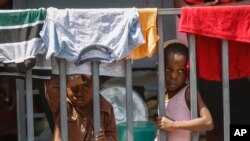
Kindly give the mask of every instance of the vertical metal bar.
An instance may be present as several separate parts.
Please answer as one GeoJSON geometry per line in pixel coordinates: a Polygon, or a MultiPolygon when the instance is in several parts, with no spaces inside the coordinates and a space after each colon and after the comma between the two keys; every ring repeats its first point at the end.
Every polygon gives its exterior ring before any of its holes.
{"type": "Polygon", "coordinates": [[[18,141],[23,141],[27,140],[26,135],[27,131],[26,133],[26,121],[25,104],[25,93],[24,84],[24,80],[20,79],[16,79],[16,89],[17,105],[16,104],[17,112],[17,116],[18,132],[18,141]]]}
{"type": "MultiPolygon", "coordinates": [[[[163,16],[158,16],[158,33],[160,37],[160,39],[158,43],[158,64],[159,62],[158,69],[158,100],[159,116],[166,116],[165,105],[165,79],[164,74],[165,76],[164,69],[164,54],[163,33],[163,16]]],[[[161,141],[166,141],[166,132],[160,130],[159,139],[161,141]]]]}
{"type": "Polygon", "coordinates": [[[93,102],[94,118],[94,140],[97,140],[95,139],[96,135],[100,132],[100,103],[99,86],[99,62],[92,62],[92,69],[93,85],[93,102]]]}
{"type": "MultiPolygon", "coordinates": [[[[188,34],[189,46],[189,51],[190,57],[189,55],[190,67],[190,95],[191,113],[191,117],[192,119],[197,118],[197,106],[198,108],[197,101],[197,83],[196,62],[196,58],[195,41],[195,35],[193,34],[188,34]]],[[[199,132],[192,132],[192,141],[198,141],[199,136],[198,133],[199,132]]]]}
{"type": "Polygon", "coordinates": [[[126,60],[126,109],[127,125],[127,139],[128,141],[132,141],[134,140],[133,135],[134,131],[133,126],[133,105],[132,88],[132,69],[131,60],[126,60]]]}
{"type": "Polygon", "coordinates": [[[28,138],[28,141],[34,141],[34,121],[33,104],[33,95],[32,91],[33,93],[32,78],[32,72],[31,70],[27,70],[26,73],[26,102],[27,118],[27,126],[28,136],[27,134],[28,138]]]}
{"type": "Polygon", "coordinates": [[[68,141],[68,128],[67,111],[67,101],[66,84],[66,61],[64,59],[60,59],[59,61],[59,65],[60,81],[60,114],[61,130],[61,135],[62,141],[68,141]]]}
{"type": "Polygon", "coordinates": [[[228,51],[228,41],[226,40],[222,40],[222,71],[223,87],[223,105],[224,123],[224,141],[229,141],[230,139],[230,105],[229,88],[229,68],[228,51]]]}

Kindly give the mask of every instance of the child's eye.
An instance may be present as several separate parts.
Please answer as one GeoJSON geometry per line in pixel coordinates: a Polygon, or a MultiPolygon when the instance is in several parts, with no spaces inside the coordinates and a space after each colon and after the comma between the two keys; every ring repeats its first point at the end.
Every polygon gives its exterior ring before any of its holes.
{"type": "Polygon", "coordinates": [[[186,70],[185,69],[181,69],[180,68],[179,73],[183,73],[182,74],[186,72],[186,70]]]}
{"type": "Polygon", "coordinates": [[[166,67],[165,72],[171,72],[171,69],[167,68],[166,67]]]}
{"type": "Polygon", "coordinates": [[[88,90],[92,88],[92,85],[88,83],[89,84],[84,84],[83,88],[84,90],[88,90]]]}

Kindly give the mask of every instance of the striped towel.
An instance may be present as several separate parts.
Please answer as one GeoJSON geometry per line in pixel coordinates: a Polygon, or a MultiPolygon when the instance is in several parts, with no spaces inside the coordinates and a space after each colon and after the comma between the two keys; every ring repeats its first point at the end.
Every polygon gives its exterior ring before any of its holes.
{"type": "MultiPolygon", "coordinates": [[[[16,73],[25,72],[26,70],[35,69],[33,72],[38,72],[41,70],[50,71],[49,63],[38,62],[37,55],[45,54],[47,51],[41,38],[40,37],[39,33],[43,27],[44,21],[46,17],[46,9],[42,8],[37,9],[13,10],[0,10],[0,71],[2,75],[11,72],[12,74],[16,73]],[[43,64],[43,66],[36,66],[36,64],[43,64]],[[44,64],[48,64],[46,67],[44,64]]],[[[47,60],[39,59],[43,61],[47,60]]]]}

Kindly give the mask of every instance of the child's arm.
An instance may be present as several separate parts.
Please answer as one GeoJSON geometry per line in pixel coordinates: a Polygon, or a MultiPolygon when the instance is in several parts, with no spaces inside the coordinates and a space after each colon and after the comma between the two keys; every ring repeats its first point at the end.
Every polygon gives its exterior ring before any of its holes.
{"type": "MultiPolygon", "coordinates": [[[[213,128],[213,123],[211,115],[205,104],[202,99],[199,93],[198,92],[198,97],[197,101],[198,105],[199,117],[186,121],[175,121],[167,117],[159,117],[157,120],[157,124],[160,129],[167,131],[171,131],[177,129],[181,129],[195,131],[205,131],[212,130],[213,128]]],[[[187,88],[186,95],[186,97],[190,97],[190,92],[189,88],[187,88]]],[[[187,101],[190,101],[190,99],[187,99],[187,101]]]]}
{"type": "MultiPolygon", "coordinates": [[[[201,97],[199,92],[197,90],[197,95],[198,113],[198,117],[189,121],[176,121],[174,122],[174,126],[176,126],[178,128],[194,131],[205,131],[212,130],[213,128],[213,122],[212,117],[202,98],[201,97]]],[[[188,105],[190,105],[190,89],[189,86],[186,90],[186,94],[185,97],[188,105]]]]}
{"type": "Polygon", "coordinates": [[[107,141],[117,141],[118,139],[118,135],[116,126],[115,117],[113,110],[113,108],[112,108],[111,112],[112,111],[110,116],[108,120],[110,121],[107,121],[107,125],[108,125],[105,131],[105,134],[107,138],[107,141]]]}
{"type": "Polygon", "coordinates": [[[113,107],[109,107],[110,114],[104,113],[102,113],[100,114],[104,114],[104,121],[103,119],[104,124],[102,125],[104,125],[103,130],[102,128],[100,132],[96,137],[97,141],[116,141],[118,140],[118,136],[116,124],[115,117],[113,109],[113,107]]]}

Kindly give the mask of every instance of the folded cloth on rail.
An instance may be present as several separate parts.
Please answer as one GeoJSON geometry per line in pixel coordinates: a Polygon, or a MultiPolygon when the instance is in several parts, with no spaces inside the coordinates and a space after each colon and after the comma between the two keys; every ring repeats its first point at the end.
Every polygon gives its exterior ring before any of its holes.
{"type": "Polygon", "coordinates": [[[249,35],[250,29],[249,27],[250,23],[250,6],[228,6],[224,7],[194,7],[196,8],[186,7],[182,8],[180,25],[180,31],[196,34],[212,37],[229,40],[239,41],[243,42],[247,42],[250,43],[250,33],[249,35]]]}
{"type": "Polygon", "coordinates": [[[27,64],[25,65],[25,61],[29,60],[34,60],[34,59],[37,54],[41,54],[46,52],[46,48],[43,46],[43,42],[39,36],[39,33],[42,28],[44,20],[46,16],[46,9],[29,9],[25,10],[1,10],[0,13],[0,59],[1,63],[8,65],[8,64],[17,63],[19,64],[23,62],[25,66],[20,66],[27,69],[27,70],[33,67],[35,63],[31,61],[32,65],[27,64]]]}
{"type": "Polygon", "coordinates": [[[106,62],[110,63],[128,56],[132,49],[138,46],[144,42],[144,40],[139,21],[139,17],[138,12],[136,8],[119,8],[97,9],[65,9],[47,8],[47,17],[45,21],[44,27],[40,35],[44,41],[48,49],[47,58],[49,58],[53,55],[59,58],[63,58],[69,61],[74,61],[75,64],[78,65],[91,60],[102,62],[106,62]],[[83,57],[81,56],[86,55],[83,57]]]}
{"type": "Polygon", "coordinates": [[[139,21],[138,12],[136,8],[113,9],[65,9],[47,8],[47,16],[43,30],[40,34],[48,48],[47,57],[48,58],[52,57],[53,74],[59,74],[59,68],[56,59],[53,57],[68,59],[66,66],[67,70],[66,74],[91,74],[91,64],[89,61],[100,61],[100,75],[123,77],[125,73],[124,70],[124,60],[119,60],[129,55],[132,49],[145,42],[142,34],[139,21]]]}
{"type": "Polygon", "coordinates": [[[136,48],[134,48],[130,54],[130,59],[140,59],[146,57],[152,57],[153,55],[157,50],[157,43],[160,38],[157,32],[157,8],[140,8],[142,9],[138,9],[139,15],[139,19],[141,26],[142,31],[144,36],[145,42],[145,43],[136,48]]]}
{"type": "Polygon", "coordinates": [[[226,7],[186,7],[182,8],[180,26],[179,31],[184,32],[191,33],[196,35],[197,66],[198,71],[197,72],[200,77],[204,79],[209,80],[221,81],[222,77],[221,47],[222,43],[222,39],[229,40],[229,79],[235,79],[242,78],[250,75],[250,62],[245,60],[250,60],[250,34],[249,36],[250,28],[249,29],[250,21],[250,6],[228,6],[226,7]]]}
{"type": "MultiPolygon", "coordinates": [[[[41,61],[37,59],[37,55],[46,54],[47,49],[44,44],[39,34],[43,26],[46,15],[46,11],[43,7],[38,9],[13,10],[1,10],[0,13],[0,69],[1,75],[23,75],[18,72],[24,72],[31,69],[35,67],[37,63],[42,64],[47,60],[40,60],[43,62],[38,62],[41,61]]],[[[50,67],[46,66],[39,66],[36,71],[51,69],[50,67]]]]}

